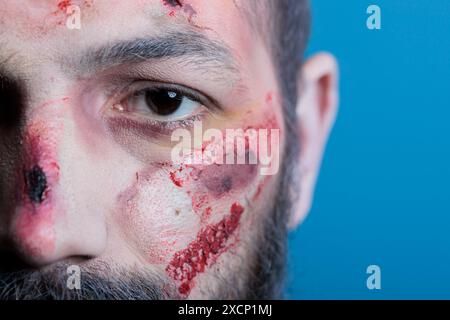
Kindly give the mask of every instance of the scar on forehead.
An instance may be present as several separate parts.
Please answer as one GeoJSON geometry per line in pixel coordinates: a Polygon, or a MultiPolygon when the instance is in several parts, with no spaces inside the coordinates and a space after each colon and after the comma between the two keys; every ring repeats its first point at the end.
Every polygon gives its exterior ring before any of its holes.
{"type": "Polygon", "coordinates": [[[173,9],[169,12],[169,16],[174,16],[176,12],[175,10],[180,9],[183,13],[187,15],[187,18],[190,23],[192,23],[192,20],[197,14],[196,10],[189,4],[181,0],[162,0],[163,4],[171,9],[173,9]]]}

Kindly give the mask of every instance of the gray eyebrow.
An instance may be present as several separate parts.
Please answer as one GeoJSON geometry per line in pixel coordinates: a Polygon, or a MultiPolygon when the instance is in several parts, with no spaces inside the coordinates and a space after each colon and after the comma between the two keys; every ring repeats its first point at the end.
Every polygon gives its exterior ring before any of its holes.
{"type": "Polygon", "coordinates": [[[147,38],[140,38],[128,41],[115,43],[96,49],[89,49],[79,56],[82,57],[73,65],[79,72],[90,72],[129,63],[140,63],[149,60],[158,59],[183,58],[182,62],[193,66],[200,69],[205,72],[219,75],[227,71],[235,76],[239,75],[239,69],[235,60],[230,50],[221,42],[210,39],[204,35],[194,32],[172,32],[164,35],[147,38]]]}

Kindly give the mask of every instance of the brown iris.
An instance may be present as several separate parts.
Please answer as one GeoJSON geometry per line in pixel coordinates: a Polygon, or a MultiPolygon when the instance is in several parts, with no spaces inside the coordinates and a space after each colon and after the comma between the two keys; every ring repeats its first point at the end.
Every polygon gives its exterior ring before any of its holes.
{"type": "Polygon", "coordinates": [[[183,95],[176,92],[162,89],[153,89],[145,91],[145,100],[148,107],[154,113],[162,116],[166,116],[171,114],[175,112],[180,106],[183,100],[183,95]]]}

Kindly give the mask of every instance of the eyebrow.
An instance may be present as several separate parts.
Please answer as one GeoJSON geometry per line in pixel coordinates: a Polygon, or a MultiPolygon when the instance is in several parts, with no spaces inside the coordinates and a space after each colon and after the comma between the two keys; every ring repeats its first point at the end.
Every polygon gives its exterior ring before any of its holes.
{"type": "Polygon", "coordinates": [[[90,49],[79,55],[80,58],[74,61],[72,57],[69,63],[79,73],[93,72],[124,64],[132,64],[141,63],[150,60],[158,60],[174,58],[183,58],[183,64],[193,65],[194,67],[211,74],[227,78],[226,72],[228,77],[239,78],[239,69],[231,51],[226,45],[219,41],[213,40],[202,34],[195,32],[172,32],[164,35],[147,38],[140,38],[128,41],[117,42],[100,48],[90,49]]]}

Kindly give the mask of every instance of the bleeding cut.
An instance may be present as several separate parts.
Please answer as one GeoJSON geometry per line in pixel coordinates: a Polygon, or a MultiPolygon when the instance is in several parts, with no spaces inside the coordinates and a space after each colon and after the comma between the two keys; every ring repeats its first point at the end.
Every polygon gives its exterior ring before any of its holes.
{"type": "Polygon", "coordinates": [[[187,248],[176,253],[167,267],[166,272],[175,280],[180,282],[179,293],[183,295],[188,295],[192,289],[194,284],[194,280],[197,275],[205,271],[206,267],[213,265],[217,261],[218,257],[230,247],[229,240],[238,228],[241,217],[245,209],[238,203],[234,203],[230,209],[230,213],[219,222],[215,224],[208,226],[199,232],[195,241],[191,242],[187,248]]]}

